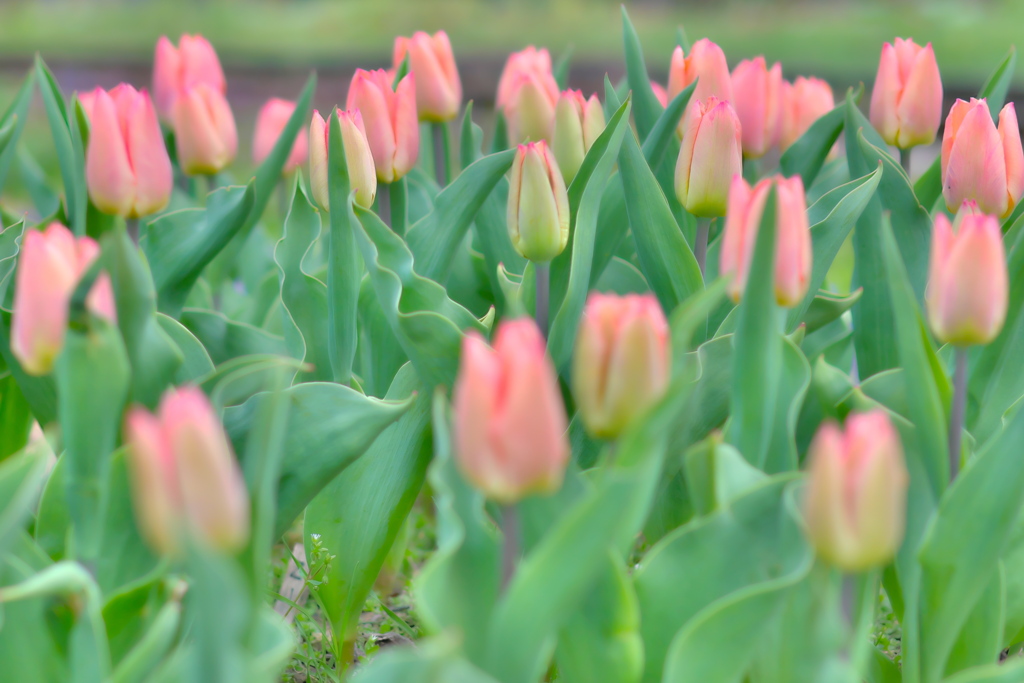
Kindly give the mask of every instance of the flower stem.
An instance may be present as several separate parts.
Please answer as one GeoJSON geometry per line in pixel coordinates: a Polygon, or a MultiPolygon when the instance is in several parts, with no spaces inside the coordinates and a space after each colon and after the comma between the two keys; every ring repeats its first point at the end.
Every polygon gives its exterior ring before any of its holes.
{"type": "Polygon", "coordinates": [[[957,347],[955,354],[954,392],[950,415],[949,434],[948,442],[949,446],[950,479],[951,483],[957,477],[961,456],[961,442],[965,411],[967,380],[967,347],[957,347]]]}
{"type": "Polygon", "coordinates": [[[550,282],[550,263],[534,263],[535,271],[535,321],[546,339],[548,334],[549,310],[550,282]]]}
{"type": "Polygon", "coordinates": [[[711,218],[697,218],[697,228],[694,249],[694,255],[697,261],[702,277],[705,273],[705,269],[708,242],[709,230],[711,218]]]}
{"type": "Polygon", "coordinates": [[[431,125],[433,137],[433,144],[435,172],[437,183],[442,188],[446,187],[448,172],[448,153],[445,130],[446,123],[442,122],[436,122],[431,125]]]}
{"type": "Polygon", "coordinates": [[[390,183],[379,183],[377,191],[378,215],[383,222],[390,227],[392,226],[391,209],[390,183]]]}
{"type": "Polygon", "coordinates": [[[902,167],[907,174],[908,177],[910,177],[911,171],[911,148],[905,149],[900,149],[900,162],[902,167]]]}
{"type": "Polygon", "coordinates": [[[501,505],[503,539],[502,558],[501,595],[505,593],[515,571],[520,552],[520,523],[517,510],[514,504],[501,505]]]}
{"type": "Polygon", "coordinates": [[[126,230],[129,237],[136,246],[139,244],[139,218],[126,218],[126,230]]]}

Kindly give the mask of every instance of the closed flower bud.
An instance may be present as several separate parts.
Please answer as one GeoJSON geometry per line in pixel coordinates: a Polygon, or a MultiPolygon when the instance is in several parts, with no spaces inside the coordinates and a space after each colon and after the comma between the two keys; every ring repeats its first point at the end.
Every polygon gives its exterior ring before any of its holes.
{"type": "Polygon", "coordinates": [[[943,212],[936,217],[933,230],[930,269],[926,301],[930,325],[940,342],[962,346],[990,343],[1001,331],[1008,308],[1008,275],[1001,229],[998,220],[993,216],[980,213],[976,204],[967,201],[962,208],[953,226],[943,212]]]}
{"type": "Polygon", "coordinates": [[[91,126],[86,154],[86,178],[89,195],[94,205],[105,213],[135,218],[155,213],[167,205],[173,188],[173,171],[153,105],[145,90],[137,91],[129,85],[121,84],[108,93],[98,88],[80,99],[91,126]]]}
{"type": "Polygon", "coordinates": [[[201,84],[182,91],[174,106],[174,126],[179,163],[186,174],[201,174],[212,175],[222,170],[234,160],[237,150],[237,132],[233,115],[226,99],[221,93],[207,85],[201,84]]]}
{"type": "Polygon", "coordinates": [[[763,55],[752,60],[743,60],[734,69],[731,76],[734,94],[733,104],[741,124],[743,153],[750,158],[759,158],[778,142],[781,130],[782,69],[778,62],[768,69],[763,55]]]}
{"type": "Polygon", "coordinates": [[[570,453],[567,435],[567,420],[553,364],[546,354],[544,338],[532,319],[520,319],[499,324],[493,349],[474,331],[463,339],[461,363],[453,394],[455,455],[458,465],[468,481],[491,499],[501,503],[512,503],[529,494],[554,492],[560,488],[570,453]]]}
{"type": "MultiPolygon", "coordinates": [[[[262,164],[270,154],[285,128],[296,107],[294,102],[278,98],[272,98],[261,107],[256,120],[253,145],[253,160],[256,165],[262,164]]],[[[300,166],[306,161],[308,153],[308,138],[307,131],[300,129],[284,167],[284,173],[290,173],[300,166]]]]}
{"type": "Polygon", "coordinates": [[[241,473],[222,425],[207,398],[197,387],[170,389],[163,397],[157,414],[152,414],[142,408],[132,408],[126,419],[126,438],[129,448],[133,500],[140,531],[153,548],[164,554],[181,554],[185,534],[213,549],[230,552],[239,550],[249,538],[250,511],[248,495],[241,473]]]}
{"type": "Polygon", "coordinates": [[[780,141],[780,148],[784,151],[801,137],[811,126],[816,121],[835,107],[833,94],[830,86],[824,80],[813,78],[797,77],[793,83],[783,82],[782,91],[782,125],[780,141]]]}
{"type": "Polygon", "coordinates": [[[377,179],[381,182],[391,183],[405,176],[417,163],[419,151],[419,130],[416,105],[416,89],[412,75],[408,74],[400,81],[396,89],[392,90],[392,80],[384,70],[368,71],[357,69],[354,75],[347,95],[347,110],[357,110],[361,113],[367,138],[375,166],[377,179]]]}
{"type": "Polygon", "coordinates": [[[800,175],[786,179],[779,175],[763,179],[751,188],[739,174],[733,178],[720,255],[720,273],[731,278],[728,290],[734,301],[739,301],[746,286],[757,236],[768,194],[772,187],[776,188],[775,247],[774,285],[777,304],[786,307],[793,307],[801,301],[807,292],[812,268],[812,248],[804,188],[800,175]]]}
{"type": "Polygon", "coordinates": [[[571,183],[592,145],[604,130],[605,122],[602,106],[596,95],[592,95],[589,100],[584,98],[581,91],[567,90],[560,96],[556,109],[552,148],[566,184],[571,183]]]}
{"type": "Polygon", "coordinates": [[[724,52],[718,45],[704,37],[694,43],[688,56],[684,56],[682,47],[677,46],[673,52],[670,64],[668,83],[668,101],[672,100],[683,90],[696,80],[697,84],[690,102],[704,102],[713,97],[717,99],[732,102],[734,93],[731,77],[724,52]]]}
{"type": "Polygon", "coordinates": [[[439,31],[432,36],[420,30],[410,38],[396,37],[393,54],[393,63],[396,70],[408,54],[415,84],[417,111],[420,120],[436,122],[449,121],[457,116],[462,101],[462,87],[449,39],[445,31],[439,31]]]}
{"type": "Polygon", "coordinates": [[[661,397],[667,385],[671,362],[668,344],[668,326],[657,299],[651,294],[622,296],[594,293],[589,296],[579,330],[573,364],[573,392],[584,423],[593,435],[603,438],[617,438],[636,416],[642,413],[661,397]]]}
{"type": "Polygon", "coordinates": [[[507,224],[512,244],[521,255],[534,262],[547,263],[560,254],[567,244],[569,232],[569,207],[566,187],[553,155],[545,143],[541,141],[518,146],[511,172],[507,211],[507,224]]]}
{"type": "Polygon", "coordinates": [[[202,35],[181,35],[178,48],[165,36],[159,39],[156,46],[154,61],[153,88],[156,105],[160,115],[168,119],[172,118],[174,105],[180,94],[186,89],[205,84],[221,94],[226,94],[226,81],[220,62],[212,45],[202,35]]]}
{"type": "Polygon", "coordinates": [[[675,172],[675,189],[677,198],[691,214],[703,217],[724,216],[732,177],[742,173],[741,125],[733,107],[727,102],[711,97],[705,102],[699,102],[688,108],[683,120],[684,133],[675,172]]]}
{"type": "MultiPolygon", "coordinates": [[[[75,238],[69,229],[58,223],[51,223],[45,231],[31,230],[25,234],[17,269],[12,316],[11,350],[28,374],[43,375],[52,371],[54,361],[62,349],[68,322],[70,300],[81,277],[99,255],[99,245],[89,237],[75,238]]],[[[103,272],[95,282],[86,300],[87,306],[94,314],[116,321],[116,310],[109,277],[103,272]]]]}
{"type": "Polygon", "coordinates": [[[1024,157],[1014,104],[1007,103],[1000,112],[998,128],[993,122],[985,99],[972,99],[969,103],[957,99],[947,116],[942,143],[941,162],[944,194],[949,211],[956,211],[964,201],[975,200],[981,212],[1003,217],[1008,216],[1024,194],[1024,157]]]}
{"type": "Polygon", "coordinates": [[[550,140],[556,105],[559,98],[559,88],[553,74],[550,53],[546,50],[530,46],[520,52],[514,53],[508,58],[499,81],[496,105],[503,113],[508,123],[510,142],[517,143],[529,140],[533,141],[550,140]]]}
{"type": "Polygon", "coordinates": [[[844,431],[832,423],[823,424],[810,446],[808,480],[804,507],[808,535],[821,558],[844,571],[858,572],[887,564],[894,556],[903,538],[905,524],[908,478],[899,437],[884,410],[868,412],[847,417],[844,431]]]}
{"type": "MultiPolygon", "coordinates": [[[[335,119],[340,127],[348,172],[350,188],[355,191],[355,202],[367,209],[372,205],[376,194],[377,179],[372,156],[366,136],[361,113],[357,110],[350,111],[338,111],[335,119]]],[[[328,172],[329,148],[329,128],[318,111],[314,111],[309,131],[310,139],[310,184],[314,198],[323,209],[329,210],[328,172]]]]}
{"type": "Polygon", "coordinates": [[[943,93],[940,74],[931,43],[922,48],[909,39],[895,38],[895,44],[884,43],[870,105],[870,121],[886,143],[903,149],[933,143],[941,120],[943,93]]]}

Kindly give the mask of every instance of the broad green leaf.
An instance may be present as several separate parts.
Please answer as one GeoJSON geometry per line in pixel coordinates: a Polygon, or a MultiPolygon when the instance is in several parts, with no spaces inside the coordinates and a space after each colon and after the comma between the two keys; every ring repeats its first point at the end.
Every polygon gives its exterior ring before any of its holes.
{"type": "Polygon", "coordinates": [[[672,170],[673,175],[680,142],[675,137],[678,124],[689,102],[696,87],[696,81],[685,88],[670,101],[668,105],[660,115],[643,143],[642,149],[650,167],[656,171],[664,165],[668,165],[672,170]]]}
{"type": "Polygon", "coordinates": [[[199,309],[185,309],[181,314],[181,323],[200,341],[214,363],[218,365],[239,356],[255,354],[287,355],[287,349],[284,339],[271,334],[260,328],[229,319],[221,312],[199,309]]]}
{"type": "Polygon", "coordinates": [[[0,531],[0,554],[6,556],[19,531],[32,513],[32,509],[37,501],[47,473],[48,455],[44,447],[30,445],[18,454],[0,462],[0,531]]]}
{"type": "Polygon", "coordinates": [[[810,188],[821,170],[829,153],[843,131],[846,118],[846,109],[847,103],[859,101],[863,93],[863,85],[856,91],[848,89],[846,100],[816,120],[800,138],[793,143],[780,157],[780,170],[785,177],[800,175],[805,188],[810,188]]]}
{"type": "Polygon", "coordinates": [[[560,90],[565,90],[568,86],[568,80],[574,48],[570,43],[562,52],[559,56],[552,70],[557,84],[560,90]]]}
{"type": "Polygon", "coordinates": [[[18,153],[17,144],[28,120],[28,112],[32,101],[36,75],[36,70],[32,69],[26,75],[13,100],[0,118],[0,186],[3,186],[14,159],[18,153]]]}
{"type": "Polygon", "coordinates": [[[849,310],[860,298],[862,290],[858,289],[846,296],[832,294],[821,290],[814,298],[807,310],[804,322],[807,334],[813,333],[838,319],[849,310]]]}
{"type": "Polygon", "coordinates": [[[0,354],[7,368],[28,403],[35,418],[42,425],[47,425],[57,419],[57,388],[52,374],[43,377],[28,375],[22,368],[19,361],[14,357],[9,343],[11,326],[11,313],[0,309],[0,354]]]}
{"type": "Polygon", "coordinates": [[[156,313],[156,321],[182,354],[183,360],[175,379],[175,384],[193,383],[214,370],[214,366],[209,354],[199,340],[186,328],[176,320],[162,313],[156,313]]]}
{"type": "Polygon", "coordinates": [[[212,404],[219,409],[229,406],[240,405],[256,394],[270,390],[278,384],[282,375],[291,379],[302,366],[301,362],[286,356],[256,354],[243,356],[226,361],[196,382],[210,398],[212,404]]]}
{"type": "MultiPolygon", "coordinates": [[[[327,350],[329,365],[323,367],[320,376],[332,368],[334,381],[344,384],[350,383],[358,336],[358,298],[363,269],[355,240],[357,224],[352,208],[352,189],[349,181],[348,166],[337,108],[329,120],[328,178],[330,205],[334,208],[329,214],[327,289],[327,350]]],[[[304,336],[306,345],[323,345],[323,337],[311,335],[314,329],[306,329],[304,336]]]]}
{"type": "Polygon", "coordinates": [[[30,432],[33,422],[31,408],[18,387],[14,377],[9,374],[4,377],[0,376],[0,462],[21,450],[28,442],[30,432]]]}
{"type": "Polygon", "coordinates": [[[953,647],[946,665],[945,676],[998,660],[1004,647],[1004,631],[1006,612],[1006,574],[1004,564],[1000,562],[997,571],[992,575],[978,600],[974,605],[962,627],[958,638],[953,647]]]}
{"type": "Polygon", "coordinates": [[[161,608],[133,648],[116,666],[111,677],[112,683],[141,683],[149,677],[174,646],[180,626],[182,610],[180,602],[169,599],[161,608]]]}
{"type": "Polygon", "coordinates": [[[764,473],[748,463],[738,451],[730,445],[722,443],[720,437],[713,435],[685,452],[684,465],[686,485],[696,514],[702,516],[727,507],[735,499],[743,495],[750,489],[763,483],[766,478],[764,473]]]}
{"type": "Polygon", "coordinates": [[[85,157],[81,138],[78,131],[77,122],[69,113],[62,93],[52,74],[38,54],[35,60],[35,71],[49,124],[64,187],[66,211],[73,232],[80,236],[86,234],[87,190],[85,180],[85,157]]]}
{"type": "Polygon", "coordinates": [[[457,655],[457,642],[455,638],[444,638],[417,642],[417,648],[393,648],[373,658],[370,663],[358,669],[352,679],[353,683],[500,683],[457,655]]]}
{"type": "Polygon", "coordinates": [[[398,341],[382,308],[369,278],[365,277],[361,285],[359,300],[359,318],[360,340],[358,348],[359,374],[362,387],[367,395],[381,397],[386,394],[396,374],[408,358],[398,341]]]}
{"type": "Polygon", "coordinates": [[[640,139],[646,139],[654,126],[663,108],[652,90],[643,55],[643,50],[639,37],[628,16],[624,5],[621,10],[622,16],[625,59],[628,83],[635,103],[634,115],[640,139]]]}
{"type": "Polygon", "coordinates": [[[947,679],[943,683],[1016,683],[1024,678],[1024,661],[1010,659],[1005,663],[993,663],[963,671],[947,679]]]}
{"type": "Polygon", "coordinates": [[[474,223],[474,236],[485,261],[487,272],[499,317],[505,317],[508,313],[508,306],[498,272],[500,267],[508,272],[520,275],[525,271],[526,261],[513,247],[507,231],[507,214],[506,210],[509,185],[507,179],[501,179],[478,211],[474,223]]]}
{"type": "Polygon", "coordinates": [[[482,128],[473,121],[473,103],[471,99],[465,106],[460,132],[459,149],[460,165],[463,170],[483,156],[482,149],[484,135],[482,128]]]}
{"type": "Polygon", "coordinates": [[[781,344],[781,363],[770,439],[763,470],[769,474],[797,470],[799,464],[795,437],[797,421],[810,381],[811,371],[809,363],[797,345],[788,338],[783,338],[781,344]]]}

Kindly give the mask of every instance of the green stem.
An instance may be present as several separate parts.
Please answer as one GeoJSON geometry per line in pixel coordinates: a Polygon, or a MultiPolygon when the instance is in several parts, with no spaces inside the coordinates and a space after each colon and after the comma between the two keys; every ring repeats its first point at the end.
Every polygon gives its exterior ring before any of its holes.
{"type": "Polygon", "coordinates": [[[520,522],[517,509],[514,504],[501,505],[503,541],[502,557],[501,594],[505,593],[515,572],[515,569],[519,559],[521,540],[520,522]]]}
{"type": "Polygon", "coordinates": [[[900,162],[902,167],[906,173],[909,178],[911,174],[911,148],[906,149],[900,149],[900,162]]]}
{"type": "Polygon", "coordinates": [[[390,190],[391,186],[389,183],[379,183],[377,193],[378,215],[385,224],[391,227],[392,223],[391,212],[391,194],[390,190]]]}
{"type": "Polygon", "coordinates": [[[712,219],[710,218],[697,218],[697,228],[694,249],[694,254],[703,277],[705,273],[706,269],[706,259],[710,224],[712,219]]]}
{"type": "Polygon", "coordinates": [[[438,184],[442,189],[447,185],[448,173],[448,151],[446,129],[446,124],[443,122],[436,122],[431,124],[433,139],[433,144],[435,175],[438,184]]]}
{"type": "Polygon", "coordinates": [[[126,231],[133,244],[137,246],[139,243],[139,233],[140,231],[138,218],[126,218],[126,231]]]}
{"type": "Polygon", "coordinates": [[[961,443],[965,412],[967,379],[967,347],[957,347],[955,354],[954,395],[951,407],[948,442],[949,446],[950,478],[951,483],[956,478],[961,458],[961,443]]]}
{"type": "Polygon", "coordinates": [[[534,263],[535,275],[535,320],[544,337],[547,339],[549,323],[550,272],[550,263],[534,263]]]}

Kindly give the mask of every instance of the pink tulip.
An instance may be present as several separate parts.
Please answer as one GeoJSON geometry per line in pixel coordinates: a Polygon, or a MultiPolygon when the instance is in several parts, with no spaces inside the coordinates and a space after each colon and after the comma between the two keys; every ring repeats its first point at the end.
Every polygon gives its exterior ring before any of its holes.
{"type": "Polygon", "coordinates": [[[750,158],[759,158],[778,142],[781,131],[781,122],[782,72],[780,63],[776,63],[768,70],[764,56],[759,56],[752,60],[743,60],[734,69],[731,76],[734,92],[734,107],[741,123],[743,148],[744,155],[750,158]]]}
{"type": "Polygon", "coordinates": [[[222,95],[226,95],[226,80],[217,55],[210,43],[203,36],[183,34],[180,39],[177,49],[165,35],[157,41],[154,62],[153,86],[158,112],[166,118],[172,119],[175,102],[184,90],[203,84],[207,85],[222,95]]]}
{"type": "Polygon", "coordinates": [[[384,70],[370,71],[358,69],[353,77],[348,93],[347,110],[358,109],[362,115],[366,133],[376,170],[377,178],[380,182],[391,183],[406,175],[417,163],[419,151],[419,131],[416,106],[416,89],[412,74],[407,74],[393,91],[391,81],[384,70]]]}
{"type": "Polygon", "coordinates": [[[669,103],[668,93],[664,86],[651,80],[651,89],[656,98],[663,108],[667,107],[669,103]]]}
{"type": "Polygon", "coordinates": [[[786,149],[800,138],[818,118],[832,110],[835,106],[832,90],[826,81],[815,78],[797,77],[792,84],[783,80],[782,91],[782,126],[780,144],[782,150],[786,149]]]}
{"type": "Polygon", "coordinates": [[[884,410],[848,416],[844,430],[829,422],[820,428],[811,445],[809,455],[810,461],[804,507],[808,536],[821,558],[844,571],[857,572],[887,564],[894,556],[903,538],[906,513],[906,494],[909,481],[899,437],[884,410]]]}
{"type": "MultiPolygon", "coordinates": [[[[253,145],[253,160],[256,165],[260,165],[267,158],[283,132],[296,107],[296,103],[284,99],[272,98],[261,107],[256,120],[253,145]]],[[[284,173],[290,173],[306,162],[308,154],[308,135],[306,130],[300,130],[296,138],[284,167],[284,173]]]]}
{"type": "Polygon", "coordinates": [[[129,450],[133,500],[140,531],[153,548],[162,554],[181,554],[185,533],[213,549],[230,552],[239,550],[248,539],[250,519],[248,494],[239,467],[220,421],[204,393],[194,386],[169,390],[163,397],[157,415],[139,407],[131,409],[126,417],[125,432],[129,450]]]}
{"type": "Polygon", "coordinates": [[[730,74],[724,52],[718,45],[704,37],[693,44],[689,56],[684,57],[683,49],[677,45],[672,55],[669,71],[667,100],[671,101],[683,90],[696,80],[697,84],[690,102],[706,102],[711,96],[718,100],[732,102],[734,93],[730,74]]]}
{"type": "Polygon", "coordinates": [[[683,118],[684,133],[675,172],[675,189],[677,198],[692,215],[704,217],[725,215],[731,180],[734,175],[742,173],[742,160],[741,125],[734,109],[728,102],[719,100],[712,96],[705,102],[698,102],[688,109],[683,118]]]}
{"type": "Polygon", "coordinates": [[[503,112],[508,124],[510,142],[516,143],[528,140],[535,141],[548,140],[551,134],[555,109],[559,96],[559,88],[552,72],[551,58],[547,50],[530,46],[520,52],[510,55],[499,80],[496,106],[503,112]]]}
{"type": "Polygon", "coordinates": [[[136,91],[131,85],[121,84],[108,93],[98,88],[80,99],[91,125],[86,156],[86,177],[89,194],[94,205],[105,213],[135,218],[159,211],[168,203],[173,187],[173,171],[153,105],[146,91],[136,91]]]}
{"type": "Polygon", "coordinates": [[[870,105],[870,120],[886,143],[903,149],[933,143],[941,120],[943,91],[940,74],[931,43],[922,48],[909,39],[895,38],[895,44],[884,43],[870,105]]]}
{"type": "Polygon", "coordinates": [[[946,120],[942,144],[941,161],[944,194],[949,211],[956,211],[964,201],[975,200],[982,212],[1004,217],[1009,215],[1024,194],[1024,157],[1014,104],[1007,103],[1000,112],[998,129],[993,122],[986,101],[972,98],[970,103],[957,99],[946,120]]]}
{"type": "Polygon", "coordinates": [[[728,290],[734,301],[739,301],[745,288],[751,265],[757,235],[769,191],[774,185],[776,192],[775,296],[779,306],[793,307],[801,301],[807,292],[812,268],[812,249],[804,188],[800,175],[786,179],[780,175],[762,179],[752,189],[739,174],[733,178],[720,255],[720,272],[731,279],[728,290]]]}
{"type": "Polygon", "coordinates": [[[567,90],[560,95],[556,109],[554,130],[552,138],[552,148],[565,182],[570,184],[583,162],[586,154],[605,128],[605,120],[602,106],[595,93],[587,100],[579,90],[567,90]]]}
{"type": "Polygon", "coordinates": [[[212,175],[222,170],[233,161],[237,152],[237,131],[233,115],[227,100],[221,93],[205,84],[183,89],[174,106],[173,114],[179,164],[186,174],[201,174],[212,175]]]}
{"type": "Polygon", "coordinates": [[[449,38],[444,31],[439,31],[432,36],[422,31],[413,34],[412,38],[396,37],[393,54],[393,63],[396,70],[408,54],[410,61],[410,70],[414,77],[416,94],[417,109],[420,120],[437,122],[453,120],[457,115],[462,101],[462,87],[449,38]]]}
{"type": "MultiPolygon", "coordinates": [[[[45,375],[52,370],[54,361],[62,349],[68,321],[70,300],[81,277],[99,255],[99,245],[89,237],[75,238],[69,229],[58,223],[51,223],[45,231],[29,230],[24,236],[17,272],[12,317],[11,350],[28,374],[45,375]]],[[[87,297],[86,305],[94,314],[116,322],[116,310],[110,280],[106,273],[101,273],[87,297]]]]}
{"type": "MultiPolygon", "coordinates": [[[[344,148],[350,188],[355,191],[355,202],[361,206],[368,208],[372,205],[376,194],[377,182],[372,155],[367,140],[362,117],[358,110],[337,111],[337,120],[340,127],[344,148]]],[[[309,131],[311,144],[310,151],[310,185],[315,199],[324,210],[329,210],[328,164],[329,160],[329,128],[318,111],[314,111],[309,131]]]]}
{"type": "Polygon", "coordinates": [[[933,231],[929,280],[926,300],[929,320],[936,337],[942,342],[962,346],[990,343],[1001,331],[1008,308],[1008,274],[1001,228],[995,217],[981,213],[975,202],[965,202],[953,225],[943,212],[936,217],[933,231]]]}
{"type": "Polygon", "coordinates": [[[568,197],[566,187],[551,150],[544,141],[519,145],[511,170],[507,210],[507,225],[511,242],[516,250],[527,259],[539,263],[548,263],[564,250],[568,240],[570,221],[568,197]]]}
{"type": "Polygon", "coordinates": [[[500,323],[492,349],[477,333],[472,332],[464,338],[460,368],[453,393],[455,454],[457,462],[468,481],[488,497],[501,503],[512,503],[529,494],[554,492],[560,487],[570,453],[567,435],[568,424],[554,367],[545,350],[545,341],[535,323],[529,318],[500,323]]]}

